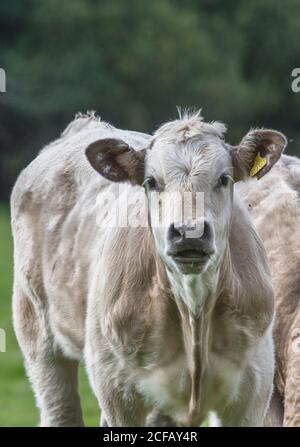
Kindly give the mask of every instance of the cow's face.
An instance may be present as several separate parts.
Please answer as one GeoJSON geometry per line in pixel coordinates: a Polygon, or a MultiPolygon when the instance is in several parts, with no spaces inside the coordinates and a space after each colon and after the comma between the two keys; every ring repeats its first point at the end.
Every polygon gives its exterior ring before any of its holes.
{"type": "Polygon", "coordinates": [[[99,140],[88,147],[86,153],[93,167],[109,180],[119,182],[126,181],[143,186],[148,199],[149,219],[158,252],[169,270],[185,274],[201,274],[211,266],[216,266],[224,251],[228,240],[232,207],[234,181],[246,179],[254,166],[253,174],[259,178],[269,170],[278,159],[286,144],[286,139],[281,133],[269,130],[255,130],[248,133],[239,145],[235,147],[225,144],[222,137],[225,127],[219,123],[206,124],[197,114],[164,125],[156,132],[150,145],[147,149],[137,152],[122,141],[113,139],[99,140]],[[257,159],[259,153],[261,158],[257,159]]]}
{"type": "Polygon", "coordinates": [[[216,263],[220,255],[224,250],[228,236],[232,204],[233,176],[231,157],[228,149],[219,137],[210,135],[201,137],[197,136],[184,141],[166,141],[159,137],[155,139],[151,150],[147,151],[145,167],[145,178],[144,183],[149,205],[149,218],[158,252],[170,270],[176,270],[183,274],[203,272],[211,265],[216,263]]]}

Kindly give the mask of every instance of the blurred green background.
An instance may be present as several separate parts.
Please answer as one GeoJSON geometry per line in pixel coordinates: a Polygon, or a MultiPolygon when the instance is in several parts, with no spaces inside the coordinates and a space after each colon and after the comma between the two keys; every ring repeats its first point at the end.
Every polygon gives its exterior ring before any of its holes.
{"type": "MultiPolygon", "coordinates": [[[[293,68],[300,66],[300,5],[298,0],[186,0],[63,0],[0,0],[0,68],[5,69],[7,78],[6,93],[0,93],[0,326],[7,332],[7,353],[0,353],[0,425],[37,425],[38,417],[11,325],[12,244],[10,232],[8,202],[11,189],[18,173],[37,153],[44,144],[57,137],[77,111],[96,110],[103,119],[119,127],[151,132],[162,122],[176,116],[176,105],[202,108],[206,120],[222,120],[229,126],[228,141],[235,144],[252,126],[268,126],[285,132],[289,140],[288,153],[300,154],[300,130],[299,123],[300,93],[294,93],[291,88],[293,68]]],[[[98,410],[82,369],[81,383],[86,424],[98,425],[98,410]]]]}

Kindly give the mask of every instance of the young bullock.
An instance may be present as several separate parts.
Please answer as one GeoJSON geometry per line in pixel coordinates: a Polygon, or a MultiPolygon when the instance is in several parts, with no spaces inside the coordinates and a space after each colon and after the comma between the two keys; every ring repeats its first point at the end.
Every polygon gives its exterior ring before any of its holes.
{"type": "MultiPolygon", "coordinates": [[[[77,389],[77,368],[80,361],[85,360],[91,383],[102,410],[102,424],[112,426],[170,425],[199,426],[211,411],[215,411],[224,426],[257,426],[262,424],[272,391],[274,360],[271,328],[274,307],[272,286],[264,248],[245,209],[234,190],[234,182],[247,178],[259,151],[267,162],[256,175],[262,177],[278,159],[287,142],[280,132],[268,130],[253,130],[234,148],[223,141],[224,126],[219,123],[204,123],[199,114],[184,116],[159,128],[152,139],[145,135],[116,129],[91,116],[79,118],[66,129],[61,138],[45,149],[19,177],[12,194],[12,219],[15,247],[14,325],[41,413],[41,425],[71,426],[84,424],[77,389]],[[142,198],[146,194],[148,202],[148,218],[150,226],[110,226],[116,207],[123,206],[125,194],[142,198]],[[197,204],[197,192],[204,196],[204,214],[192,214],[189,221],[175,220],[187,195],[197,204]],[[164,225],[157,224],[153,196],[163,197],[163,193],[173,195],[172,209],[165,213],[164,225]],[[109,205],[104,216],[102,198],[107,192],[116,194],[115,203],[109,205]],[[123,182],[120,195],[118,182],[123,182]]],[[[131,204],[129,214],[136,213],[131,204]]]]}

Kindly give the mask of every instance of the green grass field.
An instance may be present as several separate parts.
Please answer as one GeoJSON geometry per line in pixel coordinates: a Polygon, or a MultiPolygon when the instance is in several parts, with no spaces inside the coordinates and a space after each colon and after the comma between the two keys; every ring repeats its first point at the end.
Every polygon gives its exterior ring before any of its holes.
{"type": "MultiPolygon", "coordinates": [[[[11,302],[13,265],[12,240],[10,227],[9,210],[8,206],[4,204],[0,204],[0,328],[4,329],[6,333],[6,352],[0,352],[0,426],[37,426],[39,422],[38,410],[35,406],[34,397],[24,370],[22,356],[15,337],[12,325],[11,302]]],[[[99,426],[99,412],[96,400],[89,386],[87,378],[83,367],[81,367],[80,374],[80,385],[85,423],[88,426],[99,426]]]]}

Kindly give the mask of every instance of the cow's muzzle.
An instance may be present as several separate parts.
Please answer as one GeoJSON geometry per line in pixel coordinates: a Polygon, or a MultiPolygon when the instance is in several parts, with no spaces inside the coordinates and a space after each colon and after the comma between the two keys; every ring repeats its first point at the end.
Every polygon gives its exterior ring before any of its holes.
{"type": "Polygon", "coordinates": [[[168,230],[168,246],[167,255],[173,258],[175,262],[186,264],[205,264],[214,253],[213,242],[213,231],[211,226],[208,221],[203,220],[202,222],[193,222],[189,224],[171,224],[168,230]]]}

